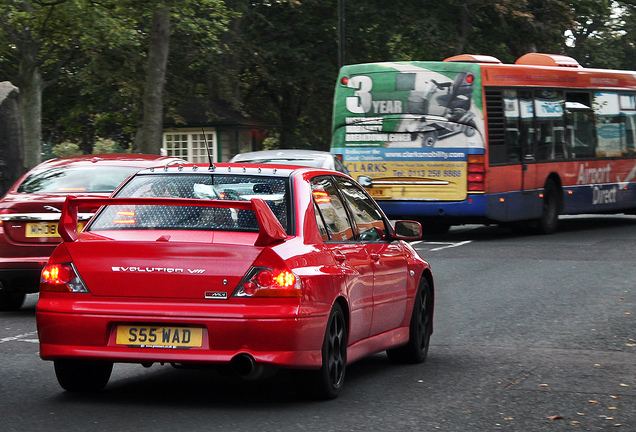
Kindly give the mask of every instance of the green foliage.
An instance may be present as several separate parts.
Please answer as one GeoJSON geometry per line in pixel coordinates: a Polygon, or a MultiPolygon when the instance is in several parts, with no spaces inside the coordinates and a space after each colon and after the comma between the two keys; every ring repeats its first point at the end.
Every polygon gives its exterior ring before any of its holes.
{"type": "Polygon", "coordinates": [[[64,157],[77,156],[84,154],[80,149],[78,145],[74,143],[68,142],[62,142],[52,148],[52,152],[56,157],[60,158],[64,157]]]}
{"type": "Polygon", "coordinates": [[[92,154],[101,154],[124,153],[130,153],[130,150],[126,151],[118,144],[114,140],[105,138],[97,138],[94,144],[92,154]]]}
{"type": "MultiPolygon", "coordinates": [[[[338,0],[165,0],[171,11],[171,40],[164,96],[165,113],[194,98],[220,99],[272,129],[266,146],[328,149],[333,92],[338,66],[338,0]]],[[[130,149],[141,118],[141,103],[145,79],[151,17],[156,0],[61,0],[53,2],[0,0],[0,61],[0,79],[18,82],[20,62],[28,41],[38,45],[36,64],[48,85],[43,98],[43,138],[46,143],[77,143],[79,150],[89,154],[111,139],[124,151],[130,149]]],[[[409,60],[440,60],[459,53],[488,54],[510,63],[529,51],[569,54],[585,66],[636,69],[636,1],[582,0],[344,0],[346,20],[346,63],[409,60]]]]}

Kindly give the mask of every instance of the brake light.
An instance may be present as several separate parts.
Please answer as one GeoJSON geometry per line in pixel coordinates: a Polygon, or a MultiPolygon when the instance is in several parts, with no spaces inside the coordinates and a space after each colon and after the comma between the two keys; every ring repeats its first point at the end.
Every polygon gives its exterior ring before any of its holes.
{"type": "Polygon", "coordinates": [[[330,203],[330,198],[327,192],[323,191],[313,191],[314,201],[318,204],[330,203]]]}
{"type": "Polygon", "coordinates": [[[301,293],[301,286],[299,278],[292,272],[287,269],[275,269],[264,267],[252,267],[243,279],[233,294],[234,297],[300,297],[301,293]]]}
{"type": "Polygon", "coordinates": [[[136,213],[133,211],[117,211],[116,213],[116,217],[113,221],[113,223],[118,224],[132,225],[136,224],[136,218],[135,220],[136,213]]]}
{"type": "Polygon", "coordinates": [[[40,291],[55,292],[64,292],[85,293],[89,292],[83,281],[79,277],[71,263],[56,263],[45,266],[41,274],[40,287],[40,291]]]}
{"type": "Polygon", "coordinates": [[[485,191],[485,160],[484,155],[478,155],[474,154],[472,155],[468,155],[467,166],[468,175],[467,176],[467,187],[468,191],[476,192],[485,191]]]}

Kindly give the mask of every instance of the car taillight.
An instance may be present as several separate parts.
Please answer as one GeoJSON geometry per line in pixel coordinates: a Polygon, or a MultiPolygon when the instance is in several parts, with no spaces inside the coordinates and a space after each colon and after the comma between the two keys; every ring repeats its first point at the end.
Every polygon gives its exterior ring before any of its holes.
{"type": "Polygon", "coordinates": [[[84,283],[78,275],[71,263],[57,263],[53,264],[49,264],[42,269],[40,284],[40,291],[57,292],[64,292],[85,293],[89,292],[84,283]]]}
{"type": "Polygon", "coordinates": [[[301,286],[300,279],[292,272],[287,269],[276,269],[265,267],[252,267],[245,276],[232,295],[235,297],[301,297],[301,286]]]}
{"type": "Polygon", "coordinates": [[[468,160],[467,169],[468,173],[467,178],[467,187],[468,191],[485,191],[485,162],[484,155],[468,155],[468,160]]]}

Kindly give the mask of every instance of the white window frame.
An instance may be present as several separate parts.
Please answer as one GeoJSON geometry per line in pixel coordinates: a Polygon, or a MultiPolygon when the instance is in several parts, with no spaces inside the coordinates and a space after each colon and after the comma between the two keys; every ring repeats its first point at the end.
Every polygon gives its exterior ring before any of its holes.
{"type": "MultiPolygon", "coordinates": [[[[192,129],[174,129],[170,130],[165,130],[163,134],[162,154],[166,156],[180,157],[191,163],[208,163],[209,159],[204,139],[202,130],[192,129]]],[[[218,162],[217,145],[217,133],[216,129],[204,130],[207,137],[207,147],[211,153],[213,162],[218,162]]]]}

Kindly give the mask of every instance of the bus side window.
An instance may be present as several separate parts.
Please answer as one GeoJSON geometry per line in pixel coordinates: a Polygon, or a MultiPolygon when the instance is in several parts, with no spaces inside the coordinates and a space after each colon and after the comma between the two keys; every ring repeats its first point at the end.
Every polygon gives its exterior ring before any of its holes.
{"type": "Polygon", "coordinates": [[[527,162],[535,161],[535,138],[536,136],[534,122],[534,112],[532,94],[530,90],[518,90],[517,94],[518,98],[520,111],[519,142],[522,150],[523,160],[527,162]]]}
{"type": "Polygon", "coordinates": [[[590,93],[584,92],[568,92],[566,95],[566,141],[570,147],[571,151],[571,157],[576,158],[591,158],[595,156],[596,148],[596,136],[594,118],[594,114],[591,106],[591,97],[590,93]]]}
{"type": "Polygon", "coordinates": [[[564,114],[564,100],[563,93],[559,91],[541,90],[536,92],[534,101],[535,115],[539,131],[538,138],[536,155],[538,160],[551,160],[567,158],[569,157],[568,151],[565,145],[564,114]]]}
{"type": "Polygon", "coordinates": [[[521,160],[522,151],[520,129],[520,116],[519,103],[516,90],[512,89],[507,89],[503,91],[503,96],[505,119],[505,141],[507,157],[507,162],[520,162],[521,160]]]}
{"type": "Polygon", "coordinates": [[[621,114],[623,118],[625,141],[623,151],[623,156],[634,157],[636,154],[636,95],[632,94],[620,94],[620,104],[621,114]]]}

